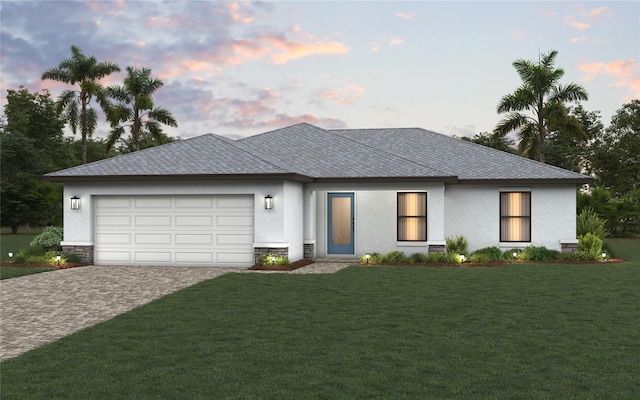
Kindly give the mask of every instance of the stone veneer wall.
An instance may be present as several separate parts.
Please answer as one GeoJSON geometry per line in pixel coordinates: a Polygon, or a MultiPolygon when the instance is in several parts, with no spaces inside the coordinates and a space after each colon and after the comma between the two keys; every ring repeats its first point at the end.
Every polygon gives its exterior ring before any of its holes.
{"type": "Polygon", "coordinates": [[[77,255],[80,259],[82,263],[93,264],[93,260],[94,246],[92,245],[66,245],[61,247],[64,254],[73,254],[77,255]]]}
{"type": "Polygon", "coordinates": [[[573,253],[577,251],[577,248],[578,244],[576,243],[561,243],[561,253],[573,253]]]}
{"type": "Polygon", "coordinates": [[[313,243],[303,244],[304,248],[304,258],[307,259],[313,259],[315,254],[315,246],[313,243]]]}
{"type": "Polygon", "coordinates": [[[254,250],[254,264],[258,264],[259,260],[262,255],[271,254],[279,256],[288,257],[288,247],[277,248],[259,247],[255,247],[254,250]]]}

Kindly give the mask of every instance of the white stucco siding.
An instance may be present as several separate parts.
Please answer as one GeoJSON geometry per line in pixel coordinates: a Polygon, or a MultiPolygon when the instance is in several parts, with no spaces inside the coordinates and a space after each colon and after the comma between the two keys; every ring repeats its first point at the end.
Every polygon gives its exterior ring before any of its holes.
{"type": "Polygon", "coordinates": [[[563,185],[550,185],[511,186],[499,185],[447,185],[445,192],[445,237],[463,235],[467,238],[469,245],[469,251],[491,246],[500,246],[504,248],[521,247],[528,245],[544,246],[550,249],[561,250],[560,240],[575,239],[576,233],[576,186],[571,184],[563,185]],[[521,191],[519,190],[531,191],[531,243],[500,243],[500,191],[521,191]]]}
{"type": "Polygon", "coordinates": [[[254,201],[255,212],[254,216],[255,242],[278,243],[286,243],[287,237],[285,233],[284,214],[285,189],[282,181],[240,181],[236,182],[208,181],[158,181],[136,182],[66,182],[64,186],[64,244],[73,245],[88,245],[93,244],[94,237],[93,220],[93,198],[97,196],[120,195],[186,195],[195,194],[204,195],[227,194],[251,194],[255,196],[254,201]],[[272,210],[264,210],[264,198],[267,194],[274,197],[274,206],[272,210]],[[69,200],[73,196],[78,196],[80,200],[80,210],[70,210],[69,200]]]}
{"type": "Polygon", "coordinates": [[[355,255],[359,256],[366,253],[377,252],[384,253],[395,250],[400,250],[408,254],[428,251],[428,243],[438,243],[444,241],[444,185],[440,183],[420,183],[416,184],[317,184],[307,185],[307,191],[311,188],[316,191],[316,250],[318,258],[327,256],[327,194],[337,192],[353,192],[355,205],[354,215],[355,221],[355,255]],[[397,192],[424,192],[428,193],[427,208],[427,241],[414,244],[406,242],[400,244],[397,240],[397,192]]]}
{"type": "Polygon", "coordinates": [[[283,184],[283,203],[282,207],[284,212],[283,224],[283,239],[289,246],[289,258],[292,262],[304,258],[303,240],[304,234],[303,223],[304,225],[303,201],[303,184],[297,182],[285,181],[283,184]]]}

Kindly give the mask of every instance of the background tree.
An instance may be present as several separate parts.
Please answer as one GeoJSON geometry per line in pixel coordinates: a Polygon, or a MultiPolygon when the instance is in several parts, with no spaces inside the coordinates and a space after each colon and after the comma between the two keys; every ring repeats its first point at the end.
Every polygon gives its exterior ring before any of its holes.
{"type": "MultiPolygon", "coordinates": [[[[173,142],[180,140],[180,137],[174,138],[162,132],[153,137],[149,131],[144,131],[138,144],[140,150],[146,149],[152,147],[173,142]]],[[[136,144],[131,135],[126,138],[121,140],[119,145],[110,152],[114,151],[118,154],[127,154],[136,151],[136,144]]]]}
{"type": "Polygon", "coordinates": [[[564,70],[553,67],[558,52],[553,50],[546,54],[542,54],[539,62],[521,59],[516,60],[513,65],[522,80],[522,84],[514,93],[503,96],[497,107],[498,113],[507,113],[506,117],[498,123],[494,130],[494,136],[503,137],[513,131],[517,131],[520,139],[519,148],[522,154],[530,158],[545,162],[545,143],[550,121],[554,121],[555,126],[562,127],[563,133],[586,141],[585,133],[577,125],[566,119],[567,111],[563,103],[589,99],[584,87],[574,83],[570,83],[564,86],[559,84],[559,80],[564,74],[564,70]],[[530,112],[529,116],[522,112],[530,112]]]}
{"type": "Polygon", "coordinates": [[[177,127],[177,122],[170,112],[163,108],[155,107],[152,96],[154,92],[163,86],[163,82],[159,79],[151,77],[151,70],[147,68],[139,68],[127,67],[127,74],[122,85],[110,86],[107,90],[108,95],[119,103],[111,109],[108,115],[112,128],[108,138],[108,149],[112,148],[124,133],[127,126],[133,140],[135,152],[140,150],[142,137],[146,134],[151,138],[159,142],[163,139],[163,134],[160,124],[177,127]]]}
{"type": "Polygon", "coordinates": [[[545,146],[545,159],[546,163],[579,173],[590,174],[591,170],[591,149],[592,139],[600,135],[603,131],[604,127],[600,119],[600,111],[587,112],[580,104],[576,107],[570,107],[567,117],[574,124],[579,124],[581,128],[588,140],[577,139],[570,135],[565,134],[562,127],[556,127],[551,123],[547,138],[547,142],[545,146]]]}
{"type": "Polygon", "coordinates": [[[514,141],[505,136],[496,136],[486,132],[482,132],[471,137],[463,137],[460,139],[482,145],[484,146],[511,153],[515,153],[514,146],[514,141]]]}
{"type": "Polygon", "coordinates": [[[636,99],[622,106],[612,118],[610,126],[600,134],[596,136],[592,145],[591,165],[594,176],[595,185],[601,187],[609,189],[615,197],[624,196],[640,189],[640,100],[636,99]]]}
{"type": "Polygon", "coordinates": [[[13,233],[17,233],[20,226],[28,224],[39,226],[50,224],[58,225],[62,223],[61,201],[62,197],[62,185],[58,183],[42,182],[41,175],[60,168],[60,155],[64,148],[62,130],[64,123],[48,91],[32,93],[22,87],[18,90],[8,90],[7,103],[4,108],[6,122],[0,129],[0,167],[2,171],[0,182],[1,209],[0,216],[3,226],[10,226],[13,233]]]}
{"type": "Polygon", "coordinates": [[[60,110],[64,110],[63,116],[70,126],[74,135],[80,127],[82,142],[82,160],[83,164],[87,162],[86,146],[87,138],[91,137],[96,128],[98,119],[96,111],[91,106],[91,101],[94,97],[107,113],[109,105],[102,86],[99,80],[121,69],[113,62],[98,62],[95,57],[87,57],[77,46],[71,46],[71,58],[63,60],[58,67],[47,70],[42,76],[43,80],[49,79],[66,83],[72,85],[78,85],[79,90],[66,90],[59,96],[58,103],[60,110]]]}

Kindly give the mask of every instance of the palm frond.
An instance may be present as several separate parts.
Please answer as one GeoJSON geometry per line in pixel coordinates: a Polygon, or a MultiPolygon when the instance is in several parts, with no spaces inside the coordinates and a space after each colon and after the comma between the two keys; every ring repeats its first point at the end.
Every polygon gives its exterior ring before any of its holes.
{"type": "Polygon", "coordinates": [[[166,125],[173,127],[178,127],[177,122],[170,112],[168,110],[161,108],[156,108],[148,114],[150,119],[154,120],[166,125]]]}

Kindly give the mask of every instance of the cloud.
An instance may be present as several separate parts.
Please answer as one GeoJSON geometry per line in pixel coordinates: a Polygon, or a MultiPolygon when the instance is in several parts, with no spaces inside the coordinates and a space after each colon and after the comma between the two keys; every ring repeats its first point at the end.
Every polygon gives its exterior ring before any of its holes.
{"type": "Polygon", "coordinates": [[[569,24],[572,27],[577,29],[582,30],[586,29],[590,27],[590,24],[588,23],[574,21],[570,21],[569,24]]]}
{"type": "Polygon", "coordinates": [[[370,46],[371,51],[375,52],[379,51],[380,47],[380,44],[377,42],[372,42],[371,41],[370,46]]]}
{"type": "Polygon", "coordinates": [[[356,101],[360,99],[366,93],[365,89],[355,84],[350,84],[341,88],[330,90],[321,91],[320,96],[321,98],[332,101],[339,104],[348,105],[352,105],[356,101]]]}
{"type": "Polygon", "coordinates": [[[512,39],[517,40],[521,40],[525,38],[526,36],[523,32],[519,32],[519,31],[511,34],[512,39]]]}
{"type": "Polygon", "coordinates": [[[640,73],[639,64],[637,59],[629,59],[627,60],[617,60],[606,63],[602,62],[594,63],[583,63],[578,65],[579,69],[585,74],[583,80],[588,81],[592,80],[602,75],[614,77],[616,87],[626,88],[630,91],[633,98],[640,98],[640,73]]]}
{"type": "Polygon", "coordinates": [[[576,38],[571,38],[570,41],[572,43],[576,43],[588,40],[588,37],[584,36],[576,38]]]}
{"type": "Polygon", "coordinates": [[[592,9],[589,11],[583,11],[581,14],[585,16],[594,17],[596,17],[604,14],[604,13],[607,9],[606,5],[602,7],[600,7],[592,9]]]}
{"type": "Polygon", "coordinates": [[[394,38],[390,40],[389,45],[391,46],[395,46],[404,43],[404,40],[399,38],[394,38]]]}
{"type": "Polygon", "coordinates": [[[395,14],[398,17],[405,19],[411,19],[417,16],[416,15],[415,13],[407,13],[399,12],[395,14]]]}
{"type": "Polygon", "coordinates": [[[319,40],[308,36],[309,42],[298,42],[292,41],[280,35],[262,34],[259,37],[260,42],[277,49],[281,52],[271,55],[272,62],[278,65],[286,64],[289,61],[313,55],[325,55],[344,54],[348,52],[349,48],[342,42],[327,40],[319,40]]]}

